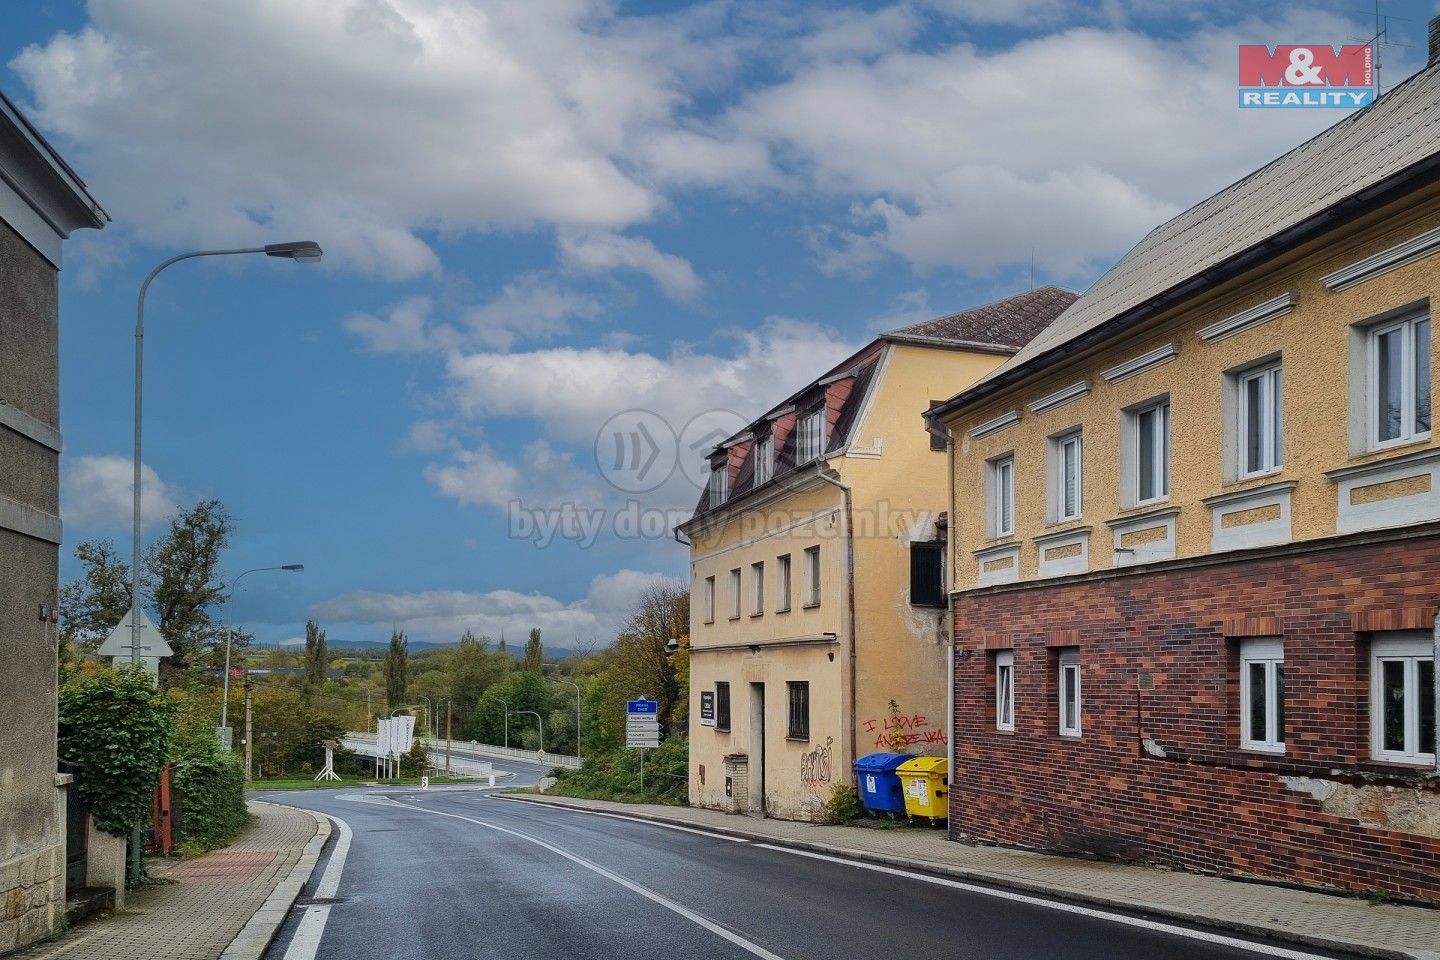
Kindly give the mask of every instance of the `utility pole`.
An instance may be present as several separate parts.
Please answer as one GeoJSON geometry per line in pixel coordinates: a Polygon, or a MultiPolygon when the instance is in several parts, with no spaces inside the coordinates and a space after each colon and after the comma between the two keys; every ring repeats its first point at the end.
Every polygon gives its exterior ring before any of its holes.
{"type": "Polygon", "coordinates": [[[445,771],[447,776],[451,775],[451,747],[453,712],[453,704],[447,697],[446,704],[447,709],[446,724],[445,771]]]}
{"type": "Polygon", "coordinates": [[[250,674],[246,669],[244,681],[245,737],[245,750],[244,754],[245,778],[248,783],[253,779],[252,757],[253,753],[253,736],[252,715],[253,689],[250,674]]]}

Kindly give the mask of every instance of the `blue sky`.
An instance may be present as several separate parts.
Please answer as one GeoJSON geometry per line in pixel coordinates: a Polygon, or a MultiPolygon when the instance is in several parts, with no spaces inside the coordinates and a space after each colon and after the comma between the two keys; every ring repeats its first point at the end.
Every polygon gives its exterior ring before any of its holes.
{"type": "MultiPolygon", "coordinates": [[[[453,641],[464,627],[514,637],[536,624],[557,645],[605,644],[634,596],[656,577],[684,575],[687,552],[667,537],[528,540],[511,536],[513,509],[623,511],[631,498],[606,485],[594,463],[594,437],[610,414],[640,406],[681,425],[708,409],[754,415],[877,332],[1026,289],[1033,247],[1037,280],[1082,289],[1148,229],[1340,118],[1332,111],[1238,111],[1234,103],[1236,43],[1345,43],[1373,32],[1373,10],[1362,3],[1279,4],[950,0],[863,4],[365,0],[217,4],[178,0],[40,1],[8,9],[1,84],[51,138],[116,219],[105,231],[72,238],[62,279],[63,486],[67,541],[107,535],[127,545],[133,298],[147,269],[177,250],[310,238],[327,248],[325,263],[310,267],[258,258],[180,264],[153,285],[147,312],[146,462],[151,533],[176,506],[215,495],[239,518],[230,569],[303,561],[305,574],[252,576],[228,613],[270,641],[294,638],[307,615],[322,619],[334,640],[382,639],[396,623],[421,640],[453,641]]],[[[1381,78],[1386,87],[1420,66],[1431,2],[1385,2],[1390,29],[1381,78]]],[[[696,489],[681,472],[637,500],[645,509],[680,511],[694,503],[696,489]]]]}

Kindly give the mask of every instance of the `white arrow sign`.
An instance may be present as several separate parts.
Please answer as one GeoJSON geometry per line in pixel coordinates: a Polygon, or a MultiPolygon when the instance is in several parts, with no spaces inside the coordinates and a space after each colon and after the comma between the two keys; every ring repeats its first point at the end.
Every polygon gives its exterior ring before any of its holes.
{"type": "Polygon", "coordinates": [[[174,652],[142,609],[132,606],[120,623],[115,626],[97,652],[101,656],[113,657],[112,662],[129,662],[131,655],[134,623],[137,616],[139,621],[139,639],[138,658],[146,669],[152,673],[157,672],[159,659],[171,656],[174,652]]]}

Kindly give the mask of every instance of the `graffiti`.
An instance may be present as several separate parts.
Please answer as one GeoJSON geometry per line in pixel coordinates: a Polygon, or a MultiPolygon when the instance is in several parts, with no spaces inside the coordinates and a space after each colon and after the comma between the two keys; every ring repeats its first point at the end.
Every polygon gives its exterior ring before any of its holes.
{"type": "Polygon", "coordinates": [[[945,729],[931,726],[928,717],[922,714],[907,715],[899,713],[896,707],[891,716],[864,721],[865,732],[876,734],[873,745],[877,748],[887,748],[896,749],[916,745],[944,744],[948,742],[945,729]]]}
{"type": "Polygon", "coordinates": [[[830,783],[832,779],[832,750],[833,738],[827,737],[825,743],[815,747],[801,756],[801,781],[808,787],[815,788],[830,783]]]}

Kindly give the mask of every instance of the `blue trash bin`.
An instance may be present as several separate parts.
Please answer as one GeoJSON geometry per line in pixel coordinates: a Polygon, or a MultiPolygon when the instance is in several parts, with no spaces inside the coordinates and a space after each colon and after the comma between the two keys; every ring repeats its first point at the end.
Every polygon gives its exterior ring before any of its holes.
{"type": "Polygon", "coordinates": [[[860,797],[863,805],[870,813],[904,815],[906,810],[902,783],[896,771],[900,765],[913,758],[906,754],[880,752],[859,758],[854,765],[860,797]]]}

